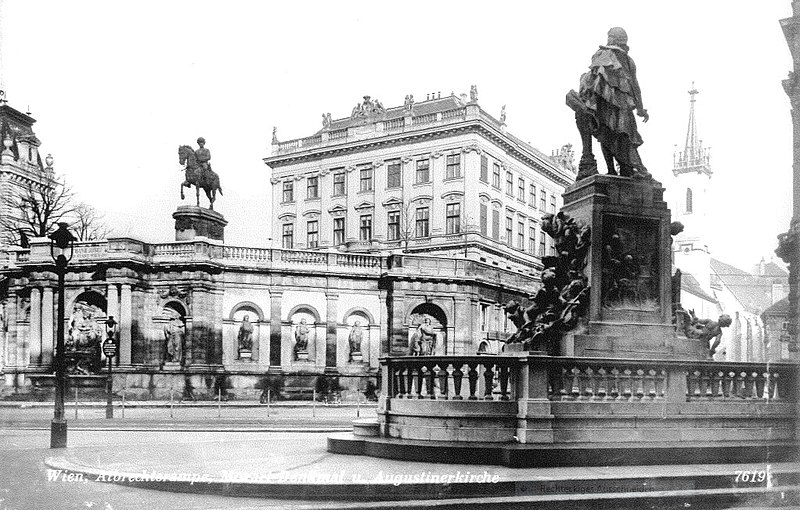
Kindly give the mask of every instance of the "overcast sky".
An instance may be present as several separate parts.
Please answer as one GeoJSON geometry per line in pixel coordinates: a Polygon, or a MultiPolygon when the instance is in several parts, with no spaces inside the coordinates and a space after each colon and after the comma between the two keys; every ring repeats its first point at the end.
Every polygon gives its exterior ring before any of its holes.
{"type": "Polygon", "coordinates": [[[131,1],[0,0],[1,78],[10,105],[32,114],[43,154],[53,153],[56,169],[84,199],[105,213],[115,232],[149,241],[172,241],[174,234],[171,214],[180,203],[177,147],[205,136],[224,191],[216,207],[227,217],[226,242],[235,245],[267,246],[270,229],[269,170],[261,160],[269,155],[272,126],[277,126],[280,140],[309,136],[319,129],[323,111],[344,118],[364,94],[379,98],[386,107],[399,105],[410,92],[419,101],[429,92],[468,92],[471,83],[478,86],[480,106],[496,116],[505,103],[509,131],[547,153],[567,142],[580,146],[573,115],[564,104],[565,92],[574,87],[611,25],[626,28],[650,121],[639,127],[645,142],[640,151],[647,168],[669,189],[674,145],[684,146],[692,81],[699,91],[697,109],[699,137],[712,149],[712,218],[708,242],[714,256],[747,270],[762,257],[773,257],[777,234],[787,230],[791,213],[791,124],[788,99],[780,84],[791,68],[791,58],[778,21],[791,15],[790,1],[676,0],[665,2],[577,0],[508,2],[424,1],[383,2],[131,1]]]}

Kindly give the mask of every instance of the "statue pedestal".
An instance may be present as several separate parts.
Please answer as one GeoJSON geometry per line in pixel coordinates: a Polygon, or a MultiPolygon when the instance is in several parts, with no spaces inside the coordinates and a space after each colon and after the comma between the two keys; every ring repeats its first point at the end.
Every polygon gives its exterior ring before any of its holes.
{"type": "Polygon", "coordinates": [[[297,351],[296,354],[296,360],[299,361],[308,361],[309,359],[309,353],[306,351],[297,351]]]}
{"type": "Polygon", "coordinates": [[[251,361],[252,359],[252,352],[250,351],[245,351],[243,350],[239,352],[239,360],[242,361],[251,361]]]}
{"type": "Polygon", "coordinates": [[[631,358],[664,358],[705,359],[707,347],[696,341],[677,338],[672,320],[670,211],[663,199],[663,189],[660,183],[651,179],[637,179],[608,175],[594,175],[569,186],[564,194],[564,213],[591,226],[591,246],[585,271],[591,288],[589,310],[581,325],[565,335],[561,343],[561,354],[573,356],[631,358]]]}
{"type": "Polygon", "coordinates": [[[189,241],[199,237],[204,237],[213,240],[220,241],[224,241],[224,228],[228,223],[224,218],[222,214],[212,210],[195,206],[179,206],[176,212],[172,215],[175,220],[175,241],[189,241]]]}
{"type": "Polygon", "coordinates": [[[363,362],[363,356],[361,352],[352,352],[350,356],[350,361],[353,362],[359,362],[357,363],[363,362]]]}
{"type": "Polygon", "coordinates": [[[182,367],[180,363],[172,361],[168,361],[163,363],[162,369],[163,371],[170,372],[181,371],[182,367]]]}

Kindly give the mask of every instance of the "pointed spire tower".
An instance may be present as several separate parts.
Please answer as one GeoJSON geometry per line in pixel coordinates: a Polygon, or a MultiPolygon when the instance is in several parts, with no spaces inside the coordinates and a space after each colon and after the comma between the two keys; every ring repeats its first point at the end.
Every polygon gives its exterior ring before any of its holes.
{"type": "Polygon", "coordinates": [[[685,144],[683,151],[675,151],[673,159],[673,171],[674,179],[670,186],[672,193],[671,209],[673,221],[680,221],[684,226],[684,231],[675,237],[673,248],[675,255],[675,265],[683,271],[691,273],[705,289],[711,284],[709,271],[710,257],[707,241],[707,217],[708,202],[707,191],[710,185],[712,174],[710,162],[710,148],[704,148],[698,135],[696,115],[696,97],[699,93],[692,82],[692,87],[688,92],[690,99],[689,119],[685,144]]]}

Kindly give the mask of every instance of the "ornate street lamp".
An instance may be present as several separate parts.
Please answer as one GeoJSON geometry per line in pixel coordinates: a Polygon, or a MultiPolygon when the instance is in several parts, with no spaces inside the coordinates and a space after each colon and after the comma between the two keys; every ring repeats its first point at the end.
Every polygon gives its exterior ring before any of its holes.
{"type": "Polygon", "coordinates": [[[106,339],[102,346],[103,354],[107,357],[108,363],[108,369],[106,389],[107,394],[106,415],[107,420],[113,418],[113,378],[112,371],[113,359],[117,354],[116,334],[117,328],[117,323],[113,316],[109,316],[105,323],[106,327],[106,339]]]}
{"type": "Polygon", "coordinates": [[[55,360],[56,384],[54,418],[51,423],[51,448],[63,448],[67,446],[67,424],[64,411],[64,401],[66,381],[66,369],[64,331],[65,312],[64,293],[66,268],[73,255],[73,246],[76,239],[68,229],[68,224],[61,222],[55,232],[49,235],[50,241],[50,252],[55,264],[58,277],[58,307],[57,330],[57,342],[55,360]]]}

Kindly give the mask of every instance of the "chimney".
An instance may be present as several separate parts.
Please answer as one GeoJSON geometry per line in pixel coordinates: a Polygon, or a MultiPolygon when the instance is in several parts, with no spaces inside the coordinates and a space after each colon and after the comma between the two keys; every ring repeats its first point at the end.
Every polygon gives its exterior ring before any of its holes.
{"type": "Polygon", "coordinates": [[[426,101],[429,100],[430,100],[430,94],[428,94],[430,93],[426,94],[426,101]]]}

